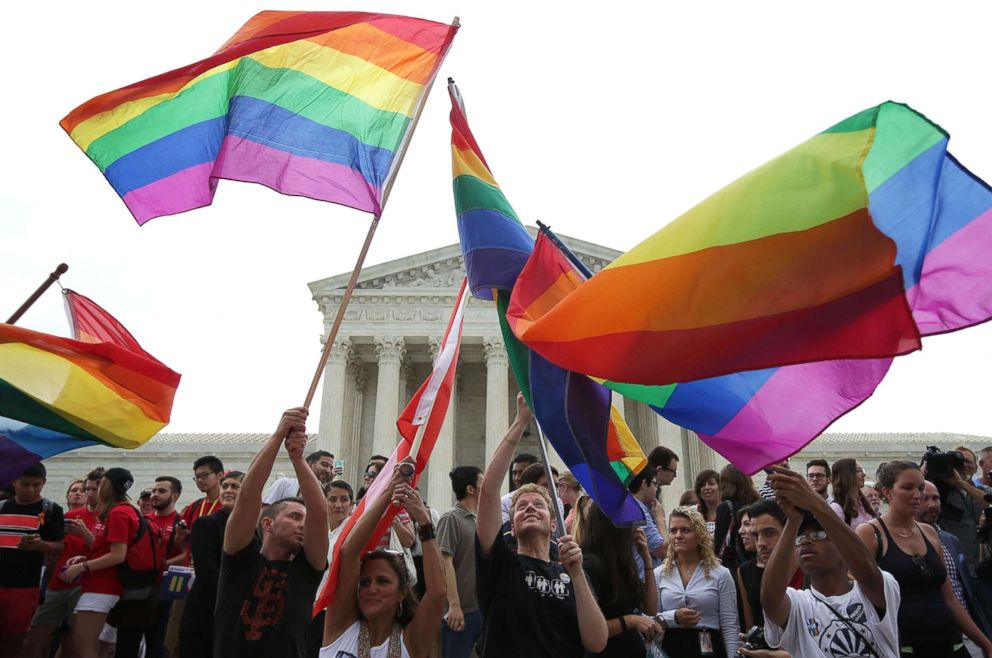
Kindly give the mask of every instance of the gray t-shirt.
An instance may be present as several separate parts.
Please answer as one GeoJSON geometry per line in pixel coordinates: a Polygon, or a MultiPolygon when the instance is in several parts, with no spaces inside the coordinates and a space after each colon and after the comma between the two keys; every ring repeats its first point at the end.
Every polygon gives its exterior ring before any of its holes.
{"type": "Polygon", "coordinates": [[[437,539],[440,551],[444,554],[451,556],[456,578],[457,588],[462,611],[467,613],[479,610],[476,588],[476,555],[475,551],[476,515],[457,502],[454,507],[444,513],[438,523],[438,535],[437,539]]]}

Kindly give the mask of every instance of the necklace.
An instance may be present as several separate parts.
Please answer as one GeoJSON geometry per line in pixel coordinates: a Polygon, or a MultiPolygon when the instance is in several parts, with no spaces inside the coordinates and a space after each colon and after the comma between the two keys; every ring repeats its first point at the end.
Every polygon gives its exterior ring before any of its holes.
{"type": "MultiPolygon", "coordinates": [[[[388,642],[387,654],[388,658],[400,658],[401,654],[402,628],[399,623],[394,623],[388,642]]],[[[369,658],[371,649],[370,636],[367,624],[363,620],[359,622],[358,652],[359,658],[369,658]]]]}

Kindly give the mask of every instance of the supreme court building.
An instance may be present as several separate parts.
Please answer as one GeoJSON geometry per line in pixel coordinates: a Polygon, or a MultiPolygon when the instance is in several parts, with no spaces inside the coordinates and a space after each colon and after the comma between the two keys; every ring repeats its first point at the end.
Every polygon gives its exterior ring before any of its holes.
{"type": "MultiPolygon", "coordinates": [[[[454,244],[363,269],[325,370],[317,444],[345,461],[345,480],[360,484],[366,463],[372,454],[390,455],[399,438],[395,423],[403,407],[429,374],[465,272],[459,244],[454,244]]],[[[431,504],[446,508],[452,499],[448,470],[457,465],[471,464],[484,467],[513,419],[518,386],[510,369],[493,302],[471,298],[466,309],[461,347],[451,405],[420,488],[431,504]]],[[[656,445],[665,445],[679,454],[684,474],[726,463],[685,431],[652,412],[646,405],[617,396],[613,399],[647,454],[656,445]]],[[[308,284],[324,319],[325,333],[331,327],[350,274],[346,273],[308,284]]],[[[620,255],[618,251],[563,236],[563,240],[594,273],[620,255]]],[[[521,442],[520,451],[539,455],[536,428],[532,427],[521,442]]],[[[564,468],[555,454],[551,463],[564,468]]]]}
{"type": "MultiPolygon", "coordinates": [[[[395,422],[406,403],[429,374],[465,272],[459,245],[454,244],[363,269],[324,374],[320,419],[308,449],[324,448],[345,460],[344,479],[359,488],[368,458],[374,454],[390,455],[399,438],[395,422]]],[[[448,472],[455,465],[485,465],[513,419],[517,386],[509,366],[493,303],[471,298],[466,309],[461,350],[449,412],[420,486],[429,505],[443,511],[454,502],[448,472]]],[[[133,471],[136,491],[151,485],[157,475],[174,475],[186,479],[197,456],[217,454],[228,468],[245,469],[269,433],[171,433],[166,430],[135,451],[95,446],[48,458],[49,484],[44,494],[58,501],[69,482],[84,476],[93,466],[125,466],[133,471]]],[[[977,451],[992,442],[988,437],[941,433],[843,434],[826,433],[792,458],[791,468],[803,472],[807,459],[856,457],[871,477],[880,462],[896,459],[919,460],[928,444],[947,450],[963,444],[977,451]]],[[[677,481],[662,490],[665,507],[671,511],[683,490],[691,488],[696,474],[706,468],[720,469],[727,461],[700,442],[694,434],[669,422],[641,403],[614,395],[614,401],[646,453],[660,444],[673,450],[680,458],[677,481]]],[[[308,284],[324,319],[325,333],[330,327],[351,273],[345,273],[308,284]]],[[[594,273],[621,254],[595,244],[560,236],[594,273]]],[[[519,450],[539,455],[535,426],[524,437],[519,450]]],[[[287,458],[280,452],[271,478],[294,474],[287,458]]],[[[187,486],[180,503],[189,502],[198,495],[194,487],[187,486]]],[[[552,449],[551,463],[563,467],[552,449]]],[[[764,478],[760,471],[754,479],[757,486],[764,478]]]]}

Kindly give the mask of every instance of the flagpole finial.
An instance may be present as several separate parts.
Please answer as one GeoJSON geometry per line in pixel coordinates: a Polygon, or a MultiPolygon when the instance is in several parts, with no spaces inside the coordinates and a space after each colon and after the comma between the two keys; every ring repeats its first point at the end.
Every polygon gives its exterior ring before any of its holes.
{"type": "Polygon", "coordinates": [[[537,220],[536,223],[539,228],[540,229],[544,231],[549,231],[550,227],[539,220],[537,220]]]}
{"type": "Polygon", "coordinates": [[[454,78],[449,76],[447,79],[448,84],[450,85],[455,84],[454,78]]]}

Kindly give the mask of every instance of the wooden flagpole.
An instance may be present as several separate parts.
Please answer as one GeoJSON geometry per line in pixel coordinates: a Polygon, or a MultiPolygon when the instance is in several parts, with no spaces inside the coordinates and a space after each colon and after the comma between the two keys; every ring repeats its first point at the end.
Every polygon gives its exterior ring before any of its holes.
{"type": "MultiPolygon", "coordinates": [[[[339,330],[347,307],[351,298],[375,232],[392,188],[393,183],[404,158],[413,134],[418,124],[438,71],[447,53],[447,47],[438,59],[438,64],[417,108],[410,128],[403,139],[387,180],[379,210],[374,216],[352,273],[339,306],[335,319],[327,336],[323,350],[304,402],[303,407],[309,409],[339,330]]],[[[451,25],[456,28],[460,27],[460,19],[456,16],[451,25]]]]}
{"type": "Polygon", "coordinates": [[[7,319],[6,323],[13,325],[40,297],[40,296],[68,270],[68,265],[64,263],[60,263],[57,267],[29,298],[7,319]]]}

